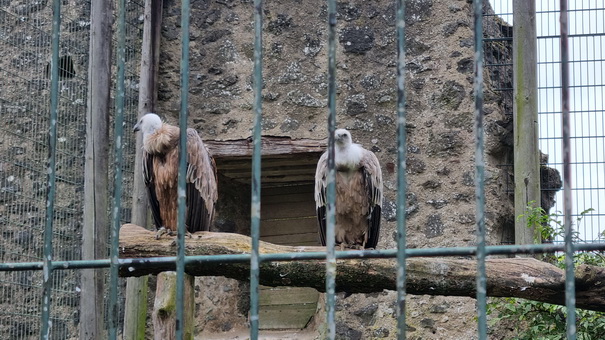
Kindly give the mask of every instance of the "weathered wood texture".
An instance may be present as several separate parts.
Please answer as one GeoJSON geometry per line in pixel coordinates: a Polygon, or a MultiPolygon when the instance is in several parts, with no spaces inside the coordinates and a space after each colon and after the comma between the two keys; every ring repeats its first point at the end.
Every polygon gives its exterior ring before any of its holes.
{"type": "Polygon", "coordinates": [[[536,13],[534,1],[517,0],[513,2],[513,13],[515,20],[513,27],[513,55],[514,104],[513,109],[514,143],[515,216],[521,216],[515,222],[515,244],[534,244],[534,230],[527,227],[527,218],[523,216],[526,212],[526,207],[533,201],[535,207],[540,207],[541,194],[540,189],[540,153],[538,146],[537,65],[536,13]]]}
{"type": "MultiPolygon", "coordinates": [[[[108,170],[109,166],[109,123],[112,55],[112,15],[111,2],[106,1],[91,2],[91,27],[89,47],[89,74],[86,120],[86,141],[84,183],[84,212],[82,238],[82,259],[89,260],[105,258],[107,254],[107,245],[109,222],[108,206],[109,188],[108,170]]],[[[81,339],[92,340],[105,338],[104,323],[104,311],[103,307],[104,293],[105,271],[101,270],[86,269],[82,271],[82,288],[79,330],[81,339]]]]}
{"type": "MultiPolygon", "coordinates": [[[[327,139],[316,140],[302,139],[292,139],[288,137],[272,136],[263,136],[261,143],[262,156],[302,154],[311,153],[320,153],[324,151],[327,144],[327,139]]],[[[239,157],[251,157],[253,152],[253,143],[252,139],[240,139],[227,141],[207,140],[204,141],[212,155],[217,159],[239,157]]]]}
{"type": "MultiPolygon", "coordinates": [[[[143,35],[141,51],[138,115],[141,116],[147,113],[156,111],[157,97],[157,80],[159,65],[159,58],[163,4],[163,0],[145,0],[143,35]]],[[[145,329],[147,313],[148,277],[133,277],[127,279],[125,298],[126,298],[123,335],[124,340],[145,340],[145,329]]],[[[134,179],[132,195],[132,222],[141,225],[146,225],[148,212],[148,200],[147,191],[142,173],[142,134],[136,134],[136,151],[134,169],[134,179]]]]}
{"type": "MultiPolygon", "coordinates": [[[[156,293],[152,315],[154,330],[154,340],[172,340],[176,339],[176,288],[177,284],[176,277],[176,272],[163,272],[158,275],[156,293]]],[[[184,307],[184,319],[183,338],[186,340],[193,340],[194,324],[194,277],[186,274],[185,276],[184,307]]]]}
{"type": "MultiPolygon", "coordinates": [[[[289,185],[313,183],[317,161],[326,148],[326,140],[304,139],[292,139],[288,137],[268,136],[262,136],[262,145],[261,182],[264,188],[271,186],[279,186],[285,182],[289,185]]],[[[215,159],[218,171],[221,175],[232,180],[249,185],[251,180],[251,160],[253,148],[252,139],[238,139],[225,141],[211,140],[205,140],[204,142],[215,159]]]]}
{"type": "MultiPolygon", "coordinates": [[[[274,188],[263,188],[262,193],[260,240],[275,244],[294,246],[316,246],[320,244],[317,228],[317,221],[313,196],[314,185],[312,183],[302,186],[289,186],[274,188]]],[[[277,287],[259,286],[259,329],[274,329],[278,330],[295,329],[304,329],[316,312],[320,293],[316,289],[305,287],[277,287]]]]}
{"type": "MultiPolygon", "coordinates": [[[[563,305],[565,296],[564,271],[550,264],[531,258],[508,258],[504,259],[488,259],[486,264],[488,297],[515,297],[563,305]]],[[[408,258],[407,263],[407,294],[419,294],[475,297],[476,260],[445,258],[408,258]]],[[[377,292],[396,289],[396,273],[397,263],[395,259],[357,259],[353,260],[338,260],[336,283],[338,291],[357,293],[377,292]]],[[[270,286],[291,286],[312,287],[320,291],[325,291],[325,263],[319,260],[309,261],[272,262],[261,264],[260,284],[270,286]]],[[[122,226],[120,234],[120,250],[122,258],[142,258],[162,256],[175,256],[176,250],[172,238],[154,239],[154,233],[132,224],[122,226]]],[[[244,235],[225,233],[199,232],[186,240],[186,255],[242,254],[250,252],[251,245],[250,238],[244,235]]],[[[576,267],[576,303],[578,308],[605,311],[605,268],[585,265],[576,267]]],[[[195,276],[222,276],[246,281],[249,277],[249,263],[205,263],[186,265],[186,272],[195,276]]],[[[303,247],[281,246],[260,241],[260,254],[291,252],[324,251],[325,247],[303,247]]],[[[122,276],[136,276],[156,273],[174,269],[174,265],[164,265],[154,268],[139,269],[132,266],[119,269],[122,276]]]]}

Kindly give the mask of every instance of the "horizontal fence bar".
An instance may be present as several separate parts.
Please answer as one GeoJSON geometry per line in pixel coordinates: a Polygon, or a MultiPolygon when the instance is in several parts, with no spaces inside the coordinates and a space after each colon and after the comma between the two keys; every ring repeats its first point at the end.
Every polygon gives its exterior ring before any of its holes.
{"type": "MultiPolygon", "coordinates": [[[[592,33],[576,34],[572,34],[568,35],[568,38],[590,37],[598,37],[605,36],[605,32],[603,33],[592,33]]],[[[551,35],[547,36],[538,36],[537,38],[538,40],[549,39],[559,39],[562,37],[559,35],[551,35]]]]}
{"type": "MultiPolygon", "coordinates": [[[[561,252],[565,250],[565,245],[551,244],[539,244],[537,245],[511,245],[485,246],[486,255],[540,254],[544,253],[561,252]]],[[[456,256],[476,256],[477,247],[449,247],[447,248],[437,248],[405,249],[406,257],[433,257],[456,256]]],[[[326,252],[292,252],[289,253],[259,254],[259,262],[270,262],[300,260],[325,260],[326,252]]],[[[241,263],[250,261],[251,254],[230,254],[228,255],[195,255],[185,256],[185,263],[241,263]]],[[[388,249],[386,250],[365,250],[335,251],[335,259],[397,258],[397,249],[388,249]]],[[[53,270],[70,269],[88,269],[107,268],[111,265],[109,259],[96,260],[52,261],[53,270]]],[[[118,260],[119,267],[130,267],[137,268],[146,266],[154,263],[161,264],[176,263],[176,256],[167,257],[131,258],[126,259],[122,258],[118,260]]],[[[6,263],[0,264],[0,271],[42,270],[44,262],[22,262],[20,263],[6,263]]],[[[574,251],[605,251],[605,242],[600,243],[574,243],[574,251]]]]}

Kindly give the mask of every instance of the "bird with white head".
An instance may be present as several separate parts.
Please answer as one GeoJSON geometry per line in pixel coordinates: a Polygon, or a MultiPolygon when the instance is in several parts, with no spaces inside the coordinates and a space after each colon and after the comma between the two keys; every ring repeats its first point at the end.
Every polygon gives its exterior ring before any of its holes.
{"type": "MultiPolygon", "coordinates": [[[[158,232],[156,238],[165,233],[171,234],[177,230],[178,166],[180,128],[162,122],[161,118],[156,113],[148,113],[140,118],[138,122],[133,128],[134,132],[140,131],[143,135],[143,173],[149,196],[149,203],[158,232]]],[[[187,128],[187,153],[186,190],[186,214],[185,223],[187,232],[208,231],[213,220],[216,202],[218,197],[216,165],[213,159],[196,130],[187,128]]]]}
{"type": "MultiPolygon", "coordinates": [[[[383,190],[382,174],[379,161],[374,153],[353,142],[350,132],[345,129],[337,129],[334,136],[335,142],[336,196],[335,208],[336,212],[335,241],[342,249],[345,247],[359,249],[376,248],[379,236],[383,190]]],[[[316,170],[315,183],[315,197],[321,244],[326,245],[326,212],[327,198],[326,194],[328,169],[327,165],[328,155],[326,151],[319,159],[316,170]]]]}

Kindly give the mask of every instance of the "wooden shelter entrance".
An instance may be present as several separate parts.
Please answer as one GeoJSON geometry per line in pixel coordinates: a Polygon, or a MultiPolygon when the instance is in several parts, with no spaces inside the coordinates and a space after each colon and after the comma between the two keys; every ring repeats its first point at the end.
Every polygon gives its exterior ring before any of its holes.
{"type": "MultiPolygon", "coordinates": [[[[294,140],[284,137],[263,137],[261,168],[261,220],[260,239],[270,243],[293,246],[320,246],[314,199],[314,178],[317,161],[325,148],[326,140],[294,140]]],[[[259,294],[259,328],[269,330],[303,329],[307,325],[317,310],[319,292],[312,288],[286,287],[269,287],[261,286],[259,294]]],[[[237,187],[243,201],[241,207],[248,208],[247,223],[249,223],[249,194],[250,190],[252,143],[246,140],[234,141],[206,141],[208,147],[215,158],[219,174],[223,181],[229,181],[228,185],[237,187]]]]}

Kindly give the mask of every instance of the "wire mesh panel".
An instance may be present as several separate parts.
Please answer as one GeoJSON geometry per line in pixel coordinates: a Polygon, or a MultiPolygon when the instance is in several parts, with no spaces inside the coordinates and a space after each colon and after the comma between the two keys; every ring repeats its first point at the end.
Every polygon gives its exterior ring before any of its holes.
{"type": "MultiPolygon", "coordinates": [[[[602,48],[605,36],[605,10],[602,5],[594,1],[569,1],[569,10],[570,119],[573,183],[573,220],[580,218],[575,227],[580,240],[589,242],[602,241],[605,201],[605,188],[604,184],[605,164],[604,152],[605,138],[605,123],[603,119],[605,108],[602,101],[604,84],[603,69],[604,58],[602,48]]],[[[562,109],[560,105],[560,95],[561,83],[558,14],[559,7],[557,2],[541,2],[538,6],[538,72],[540,101],[539,102],[541,148],[550,155],[549,162],[555,168],[562,169],[561,134],[560,116],[562,109]]],[[[559,193],[554,211],[562,212],[562,197],[559,193]]]]}
{"type": "MultiPolygon", "coordinates": [[[[2,142],[0,146],[1,215],[3,228],[1,257],[3,262],[39,261],[42,257],[42,236],[45,222],[48,145],[51,39],[52,8],[44,2],[4,2],[0,12],[0,40],[2,59],[0,63],[0,107],[2,142]]],[[[88,6],[85,1],[65,6],[60,47],[59,69],[60,87],[57,129],[57,175],[53,238],[55,259],[74,260],[80,258],[83,171],[85,138],[83,120],[86,110],[86,93],[88,49],[88,6]]],[[[0,273],[2,284],[1,328],[0,333],[3,338],[24,339],[36,336],[40,328],[39,315],[42,272],[27,272],[0,273]]],[[[51,275],[53,294],[51,319],[54,325],[51,336],[55,339],[67,339],[76,334],[78,297],[78,276],[74,271],[60,271],[51,275]]]]}
{"type": "MultiPolygon", "coordinates": [[[[45,222],[49,144],[49,109],[51,80],[52,2],[5,1],[0,3],[0,101],[0,134],[0,218],[3,231],[0,235],[0,261],[5,262],[25,262],[40,261],[43,256],[43,234],[45,222]]],[[[56,189],[53,228],[53,260],[81,260],[82,224],[86,108],[90,18],[90,1],[69,1],[62,4],[59,42],[59,89],[57,126],[56,189]]],[[[0,272],[0,339],[23,339],[38,338],[40,329],[40,311],[42,272],[38,271],[0,272]]],[[[51,323],[50,339],[78,339],[79,271],[55,270],[52,275],[51,323]]],[[[142,27],[142,3],[129,0],[127,10],[127,33],[128,47],[126,61],[126,111],[127,123],[130,127],[136,121],[137,103],[137,84],[139,64],[138,48],[142,27]]],[[[130,189],[133,175],[134,137],[129,132],[125,137],[126,155],[124,183],[123,220],[129,220],[130,189]]]]}
{"type": "MultiPolygon", "coordinates": [[[[125,44],[124,87],[124,133],[123,138],[124,146],[123,176],[122,180],[121,219],[124,223],[131,221],[131,212],[132,192],[134,176],[134,165],[136,136],[132,131],[132,127],[136,124],[138,117],[138,110],[139,80],[141,49],[140,49],[143,32],[144,12],[145,0],[127,0],[125,4],[125,44]]],[[[114,46],[117,46],[117,33],[114,29],[114,46]]],[[[116,109],[113,105],[111,109],[116,109]]],[[[113,137],[113,130],[111,134],[113,137]]]]}
{"type": "MultiPolygon", "coordinates": [[[[131,209],[133,197],[134,173],[136,137],[132,130],[138,119],[139,79],[141,52],[140,48],[143,31],[145,0],[130,0],[124,1],[123,14],[123,32],[124,36],[120,42],[119,18],[121,9],[119,6],[114,12],[115,22],[112,39],[114,48],[113,63],[117,67],[120,62],[123,69],[123,80],[118,76],[112,76],[115,86],[111,87],[114,92],[113,98],[122,96],[121,101],[111,106],[112,110],[111,122],[121,120],[123,130],[119,139],[122,143],[121,164],[118,159],[114,159],[115,139],[115,125],[111,124],[112,128],[110,132],[111,148],[110,156],[115,162],[114,167],[110,168],[110,178],[117,182],[112,184],[115,191],[116,184],[120,186],[121,198],[118,200],[120,207],[118,216],[121,224],[131,222],[131,209]],[[115,167],[118,163],[121,167],[121,178],[115,177],[115,167]],[[119,54],[120,44],[122,44],[123,51],[119,54]],[[124,84],[116,84],[120,79],[124,84]],[[115,112],[122,109],[121,113],[115,112]]],[[[112,301],[112,296],[109,297],[108,308],[113,308],[112,316],[118,320],[107,320],[107,325],[110,337],[121,331],[123,324],[124,306],[125,298],[123,294],[123,288],[126,280],[119,280],[117,291],[117,301],[112,301]]],[[[114,283],[108,281],[109,288],[105,291],[110,292],[114,283]]],[[[108,243],[113,237],[110,231],[108,243]]]]}
{"type": "MultiPolygon", "coordinates": [[[[569,4],[569,39],[571,83],[571,114],[573,189],[573,208],[574,220],[578,220],[575,227],[580,241],[599,242],[603,239],[602,220],[603,216],[604,196],[603,174],[605,174],[603,154],[604,139],[603,104],[602,100],[603,86],[603,62],[602,47],[605,34],[603,22],[605,9],[598,3],[593,1],[574,1],[569,4]]],[[[559,28],[559,4],[555,1],[537,1],[536,6],[536,24],[538,39],[538,98],[540,149],[545,155],[542,160],[544,164],[562,174],[561,127],[561,69],[559,28]]],[[[491,0],[496,16],[502,19],[502,34],[509,38],[486,39],[486,45],[509,44],[512,40],[512,27],[513,21],[511,0],[491,0]]],[[[512,63],[501,64],[486,54],[487,62],[486,67],[499,75],[501,82],[500,89],[506,93],[504,105],[508,106],[512,115],[512,89],[505,73],[512,73],[512,63]]],[[[558,216],[563,214],[561,186],[561,181],[548,175],[560,177],[552,172],[542,174],[543,178],[542,189],[549,192],[554,205],[550,212],[558,216]]],[[[557,237],[558,242],[563,240],[557,237]]]]}

